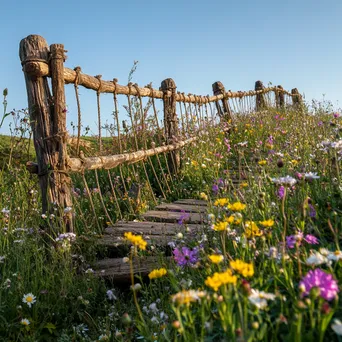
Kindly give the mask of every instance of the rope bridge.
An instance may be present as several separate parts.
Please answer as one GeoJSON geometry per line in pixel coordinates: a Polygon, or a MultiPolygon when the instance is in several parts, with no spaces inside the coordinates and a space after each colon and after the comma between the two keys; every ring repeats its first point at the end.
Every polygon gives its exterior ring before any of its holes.
{"type": "MultiPolygon", "coordinates": [[[[148,194],[154,203],[158,203],[156,194],[165,199],[172,193],[173,186],[181,166],[181,151],[188,147],[210,131],[214,131],[218,126],[228,133],[237,115],[253,113],[270,107],[283,108],[290,106],[300,106],[302,99],[297,89],[288,92],[280,86],[265,88],[260,80],[255,83],[255,90],[234,92],[226,90],[221,82],[215,82],[212,87],[213,95],[202,96],[177,92],[175,82],[171,79],[164,80],[159,89],[154,89],[151,84],[144,87],[131,83],[121,86],[115,78],[110,81],[102,80],[101,75],[91,76],[83,73],[79,66],[71,69],[64,66],[65,52],[63,44],[53,44],[49,47],[44,38],[36,35],[31,35],[20,42],[20,56],[26,83],[31,124],[37,158],[37,162],[28,162],[27,167],[30,172],[38,175],[42,196],[42,209],[44,214],[51,210],[51,204],[60,209],[67,231],[73,231],[73,211],[64,209],[73,207],[75,194],[73,184],[79,180],[83,185],[96,221],[92,187],[97,189],[100,196],[100,201],[107,220],[112,224],[113,220],[107,209],[101,184],[101,178],[106,177],[107,190],[115,201],[117,219],[121,219],[124,215],[120,199],[126,196],[139,200],[142,191],[148,194]],[[89,140],[88,147],[81,130],[84,121],[83,110],[79,93],[80,87],[96,91],[97,123],[98,130],[96,139],[89,140]],[[77,115],[77,134],[71,139],[68,134],[65,89],[68,84],[73,84],[77,115]],[[103,137],[103,112],[101,106],[104,93],[112,94],[113,119],[111,140],[103,137]],[[158,108],[161,100],[163,108],[163,119],[160,121],[158,108]],[[123,107],[126,112],[125,121],[118,113],[123,107]],[[71,173],[76,175],[71,181],[71,173]],[[72,146],[68,145],[68,141],[72,141],[72,146]],[[90,180],[94,186],[89,186],[90,180]]],[[[129,200],[126,208],[133,215],[136,209],[129,200]]]]}

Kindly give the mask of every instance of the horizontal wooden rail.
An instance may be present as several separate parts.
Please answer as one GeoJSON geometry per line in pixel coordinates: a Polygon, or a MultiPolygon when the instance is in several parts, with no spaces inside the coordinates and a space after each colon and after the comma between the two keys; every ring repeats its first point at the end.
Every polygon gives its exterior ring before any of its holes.
{"type": "MultiPolygon", "coordinates": [[[[165,95],[171,97],[172,93],[171,91],[165,92],[148,87],[139,87],[136,85],[130,84],[126,86],[117,84],[116,80],[110,81],[101,80],[97,77],[92,76],[78,72],[72,69],[64,67],[64,80],[66,84],[75,83],[84,87],[90,89],[104,93],[113,93],[125,95],[129,95],[147,97],[152,97],[162,99],[165,95]]],[[[292,97],[293,96],[297,96],[285,90],[275,87],[269,87],[256,91],[254,90],[233,92],[229,91],[219,95],[213,96],[200,96],[192,94],[185,95],[184,93],[177,92],[176,97],[176,102],[199,103],[204,103],[215,102],[223,99],[224,98],[241,98],[247,96],[253,96],[270,92],[275,92],[282,93],[292,97]]],[[[50,76],[50,70],[49,65],[45,62],[34,60],[27,60],[22,62],[24,72],[28,74],[40,77],[45,76],[50,76]]]]}

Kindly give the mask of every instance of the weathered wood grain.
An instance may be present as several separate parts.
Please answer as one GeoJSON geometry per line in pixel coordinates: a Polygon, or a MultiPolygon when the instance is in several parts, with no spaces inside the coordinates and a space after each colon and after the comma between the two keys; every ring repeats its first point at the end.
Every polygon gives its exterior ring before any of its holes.
{"type": "Polygon", "coordinates": [[[206,213],[207,211],[207,207],[202,205],[202,206],[197,205],[193,204],[194,205],[189,204],[175,203],[167,203],[165,204],[161,204],[155,207],[155,210],[173,211],[180,212],[199,213],[206,213]]]}
{"type": "MultiPolygon", "coordinates": [[[[114,282],[129,282],[131,278],[130,271],[130,263],[124,263],[122,258],[115,258],[113,259],[104,259],[98,262],[93,266],[96,270],[96,275],[103,277],[110,278],[114,282]]],[[[164,258],[164,261],[158,258],[153,256],[147,257],[133,258],[133,267],[134,275],[146,276],[155,268],[166,267],[169,263],[171,258],[164,258]]]]}
{"type": "Polygon", "coordinates": [[[178,200],[177,200],[173,203],[180,204],[194,205],[199,206],[207,206],[208,204],[208,202],[203,200],[195,199],[180,199],[178,200]]]}
{"type": "Polygon", "coordinates": [[[178,222],[182,221],[184,223],[191,223],[196,224],[203,223],[206,221],[206,217],[207,215],[195,213],[169,212],[171,211],[160,211],[152,210],[142,215],[145,220],[151,221],[162,222],[178,222]]]}

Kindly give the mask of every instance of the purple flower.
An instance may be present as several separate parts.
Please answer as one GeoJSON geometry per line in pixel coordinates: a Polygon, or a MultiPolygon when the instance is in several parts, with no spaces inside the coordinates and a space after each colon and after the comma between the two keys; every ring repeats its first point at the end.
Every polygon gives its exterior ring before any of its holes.
{"type": "Polygon", "coordinates": [[[307,234],[304,238],[305,241],[310,244],[319,244],[318,238],[310,234],[307,234]]]}
{"type": "Polygon", "coordinates": [[[316,269],[314,270],[310,270],[302,280],[299,284],[300,287],[303,287],[303,291],[302,296],[308,296],[312,288],[319,288],[319,295],[326,300],[330,301],[330,300],[334,299],[339,291],[337,282],[332,275],[320,269],[316,269]]]}
{"type": "Polygon", "coordinates": [[[338,118],[339,117],[339,113],[335,113],[333,114],[334,118],[338,118]]]}
{"type": "Polygon", "coordinates": [[[323,121],[319,121],[318,124],[319,127],[323,125],[323,121]]]}
{"type": "Polygon", "coordinates": [[[182,210],[182,215],[180,217],[178,221],[179,226],[180,225],[184,224],[184,222],[188,220],[190,216],[190,214],[183,211],[182,210]]]}
{"type": "Polygon", "coordinates": [[[311,218],[315,218],[316,216],[316,211],[313,205],[311,204],[309,204],[309,215],[311,218]]]}
{"type": "Polygon", "coordinates": [[[192,266],[197,263],[198,259],[198,250],[197,248],[191,249],[187,247],[182,247],[181,249],[177,248],[173,250],[173,251],[174,258],[179,267],[180,266],[192,266]]]}
{"type": "Polygon", "coordinates": [[[277,193],[277,197],[280,199],[284,199],[283,198],[285,194],[285,188],[284,186],[280,186],[278,189],[277,193]]]}
{"type": "Polygon", "coordinates": [[[296,245],[299,246],[301,245],[301,242],[303,238],[303,233],[301,232],[299,232],[295,235],[291,235],[286,237],[286,244],[288,248],[293,249],[296,245]]]}
{"type": "Polygon", "coordinates": [[[213,192],[217,193],[219,190],[219,188],[217,184],[213,184],[212,189],[213,192]]]}

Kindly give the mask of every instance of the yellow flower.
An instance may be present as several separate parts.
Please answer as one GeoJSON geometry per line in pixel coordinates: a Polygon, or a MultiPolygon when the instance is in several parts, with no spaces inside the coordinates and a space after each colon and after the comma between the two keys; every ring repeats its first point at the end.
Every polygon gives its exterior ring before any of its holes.
{"type": "Polygon", "coordinates": [[[214,203],[214,206],[224,206],[228,204],[229,202],[230,201],[226,198],[219,198],[221,199],[217,199],[214,203]]]}
{"type": "Polygon", "coordinates": [[[216,222],[218,223],[214,224],[212,228],[214,229],[212,230],[218,231],[222,231],[227,230],[228,227],[228,223],[226,222],[216,222]]]}
{"type": "Polygon", "coordinates": [[[262,226],[267,227],[272,227],[274,224],[274,220],[270,219],[268,220],[266,220],[259,222],[262,226]]]}
{"type": "Polygon", "coordinates": [[[220,272],[222,273],[215,272],[213,276],[209,276],[205,281],[205,285],[212,288],[214,291],[218,291],[219,287],[223,285],[230,284],[236,284],[237,280],[237,276],[232,275],[232,270],[228,269],[224,272],[220,272]]]}
{"type": "Polygon", "coordinates": [[[243,188],[248,187],[248,183],[246,182],[244,182],[240,184],[240,187],[243,188]]]}
{"type": "Polygon", "coordinates": [[[211,254],[213,255],[209,255],[208,257],[212,263],[217,264],[223,261],[224,259],[223,255],[217,254],[211,254]]]}
{"type": "Polygon", "coordinates": [[[197,167],[198,166],[198,162],[194,160],[192,160],[191,163],[191,165],[197,167]]]}
{"type": "Polygon", "coordinates": [[[263,166],[267,164],[267,161],[266,160],[262,160],[257,163],[261,166],[263,166]]]}
{"type": "Polygon", "coordinates": [[[230,217],[225,218],[225,222],[228,222],[230,224],[240,224],[242,221],[242,215],[239,213],[235,213],[235,214],[228,216],[230,217]]]}
{"type": "Polygon", "coordinates": [[[294,159],[290,161],[293,166],[297,166],[299,162],[296,160],[294,159]]]}
{"type": "Polygon", "coordinates": [[[167,274],[167,270],[164,268],[159,268],[161,269],[156,269],[152,271],[148,274],[149,279],[153,279],[160,278],[167,274]]]}
{"type": "Polygon", "coordinates": [[[246,263],[239,259],[235,261],[230,261],[230,267],[234,270],[239,273],[243,276],[246,277],[250,277],[254,275],[254,267],[252,263],[246,263]]]}
{"type": "Polygon", "coordinates": [[[257,236],[261,236],[262,234],[258,227],[254,221],[246,221],[245,224],[245,234],[246,238],[251,238],[257,236]]]}
{"type": "Polygon", "coordinates": [[[246,205],[240,202],[236,202],[232,204],[230,204],[228,205],[228,209],[234,211],[241,211],[245,209],[246,207],[246,205]]]}
{"type": "Polygon", "coordinates": [[[206,201],[208,200],[208,196],[203,192],[200,193],[200,198],[206,201]]]}
{"type": "Polygon", "coordinates": [[[183,291],[179,292],[171,297],[173,303],[177,304],[178,305],[185,305],[189,306],[191,302],[195,302],[198,301],[205,296],[206,296],[206,292],[205,291],[185,290],[181,290],[183,291]]]}
{"type": "Polygon", "coordinates": [[[135,246],[139,247],[141,250],[145,250],[147,245],[147,242],[139,235],[135,235],[130,232],[126,232],[124,235],[124,238],[129,241],[135,246]]]}

